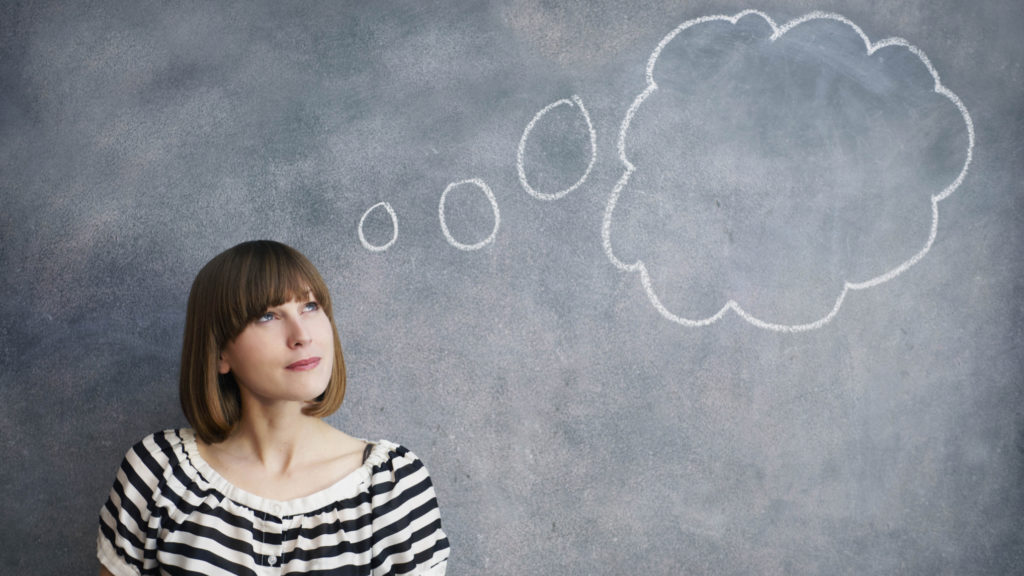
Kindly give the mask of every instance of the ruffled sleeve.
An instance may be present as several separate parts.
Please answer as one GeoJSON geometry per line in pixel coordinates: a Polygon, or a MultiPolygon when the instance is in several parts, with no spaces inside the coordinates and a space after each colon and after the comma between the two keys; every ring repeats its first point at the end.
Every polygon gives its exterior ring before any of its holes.
{"type": "Polygon", "coordinates": [[[167,456],[161,448],[158,436],[165,436],[167,432],[145,438],[127,452],[120,466],[106,502],[100,511],[97,541],[97,558],[114,576],[132,576],[155,573],[158,569],[156,558],[157,536],[159,531],[161,518],[155,502],[167,467],[167,456]]]}
{"type": "Polygon", "coordinates": [[[442,528],[438,504],[430,476],[425,466],[412,452],[401,446],[393,445],[387,454],[387,458],[373,465],[370,490],[373,510],[373,574],[407,574],[441,576],[445,573],[449,552],[449,542],[442,528]]]}

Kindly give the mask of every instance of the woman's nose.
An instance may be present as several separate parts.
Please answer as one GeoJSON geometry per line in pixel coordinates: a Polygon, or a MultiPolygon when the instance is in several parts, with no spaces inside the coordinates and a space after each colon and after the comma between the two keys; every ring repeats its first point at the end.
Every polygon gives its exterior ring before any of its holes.
{"type": "Polygon", "coordinates": [[[288,345],[293,348],[303,346],[309,344],[311,340],[311,335],[300,319],[297,318],[290,320],[288,339],[288,345]]]}

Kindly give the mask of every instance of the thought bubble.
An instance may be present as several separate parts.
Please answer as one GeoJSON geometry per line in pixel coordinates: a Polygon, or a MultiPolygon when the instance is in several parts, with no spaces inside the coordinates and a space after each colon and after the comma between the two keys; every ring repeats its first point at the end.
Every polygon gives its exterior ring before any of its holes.
{"type": "Polygon", "coordinates": [[[751,324],[769,330],[796,332],[821,328],[837,315],[848,293],[873,287],[895,278],[926,257],[938,234],[939,204],[962,184],[971,161],[975,135],[970,115],[960,99],[944,85],[924,52],[898,37],[872,43],[858,25],[837,14],[813,12],[779,26],[762,12],[748,10],[732,16],[709,16],[686,21],[663,38],[647,61],[645,89],[634,99],[621,124],[617,150],[624,169],[606,204],[601,237],[608,259],[621,270],[636,273],[649,300],[664,318],[689,327],[712,325],[731,311],[751,324]]]}

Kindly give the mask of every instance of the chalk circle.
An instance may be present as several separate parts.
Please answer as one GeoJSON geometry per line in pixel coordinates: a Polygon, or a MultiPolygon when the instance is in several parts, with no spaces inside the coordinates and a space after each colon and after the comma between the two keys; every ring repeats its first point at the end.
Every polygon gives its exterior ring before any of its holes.
{"type": "Polygon", "coordinates": [[[397,241],[398,231],[397,215],[389,203],[382,201],[370,207],[362,216],[359,222],[358,229],[358,234],[360,241],[365,248],[374,252],[382,252],[387,250],[397,241]],[[390,240],[385,245],[372,245],[366,238],[363,231],[364,223],[370,213],[379,208],[383,208],[388,214],[391,220],[393,232],[390,240]]]}
{"type": "Polygon", "coordinates": [[[439,205],[439,219],[443,234],[451,245],[461,250],[470,251],[480,249],[494,241],[500,224],[500,215],[497,203],[493,193],[486,183],[479,179],[469,179],[449,184],[442,193],[439,205]],[[475,244],[465,244],[457,241],[451,234],[445,219],[445,204],[448,193],[454,188],[467,184],[471,184],[479,188],[486,196],[491,205],[494,216],[494,224],[491,234],[483,240],[475,244]]]}
{"type": "Polygon", "coordinates": [[[562,99],[550,104],[539,111],[527,125],[520,140],[517,152],[517,168],[520,182],[525,191],[535,198],[542,200],[555,200],[561,198],[581,186],[588,177],[595,163],[597,150],[596,141],[596,134],[590,117],[579,96],[574,95],[569,99],[562,99]],[[590,140],[591,156],[587,167],[582,176],[573,184],[569,187],[560,191],[552,193],[543,193],[536,190],[529,184],[525,171],[524,160],[526,143],[535,125],[542,117],[555,108],[564,105],[571,107],[576,106],[587,125],[590,140]]]}

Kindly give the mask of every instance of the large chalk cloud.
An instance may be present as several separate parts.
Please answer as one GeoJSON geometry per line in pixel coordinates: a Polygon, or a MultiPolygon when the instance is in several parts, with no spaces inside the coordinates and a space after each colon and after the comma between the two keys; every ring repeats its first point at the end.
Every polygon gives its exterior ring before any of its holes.
{"type": "Polygon", "coordinates": [[[811,13],[779,26],[763,12],[747,11],[735,15],[697,18],[679,25],[660,42],[647,61],[646,86],[634,99],[621,124],[617,151],[624,169],[607,202],[602,231],[605,252],[614,265],[637,276],[651,303],[665,318],[686,326],[706,326],[732,312],[754,325],[771,330],[800,331],[818,328],[835,318],[850,292],[873,287],[899,276],[927,255],[939,229],[939,203],[961,186],[970,164],[974,140],[972,120],[961,100],[943,85],[933,65],[922,51],[899,37],[874,42],[853,22],[837,14],[811,13]]]}

